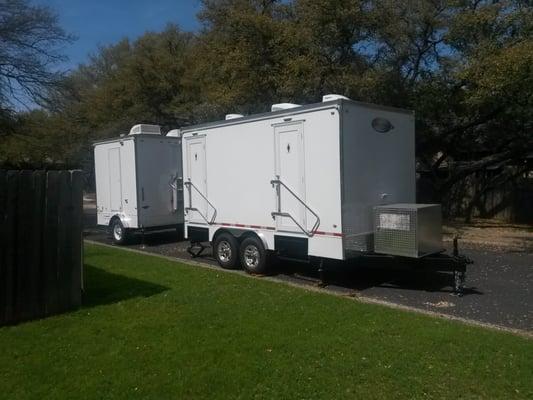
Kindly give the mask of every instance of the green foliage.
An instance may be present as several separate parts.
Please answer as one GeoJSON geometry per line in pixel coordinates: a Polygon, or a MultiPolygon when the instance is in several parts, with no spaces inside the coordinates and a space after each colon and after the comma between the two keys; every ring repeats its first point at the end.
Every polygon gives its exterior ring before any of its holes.
{"type": "Polygon", "coordinates": [[[436,202],[446,197],[452,186],[477,170],[491,165],[516,164],[533,151],[532,128],[533,74],[532,70],[533,12],[530,2],[519,0],[447,0],[402,2],[391,0],[203,0],[199,17],[204,27],[196,34],[187,33],[172,24],[160,33],[149,32],[134,42],[126,40],[102,49],[63,80],[60,91],[47,92],[47,118],[31,113],[21,120],[37,119],[18,128],[25,140],[18,143],[0,138],[0,160],[45,156],[35,152],[34,142],[52,150],[54,159],[83,162],[92,140],[125,132],[135,123],[156,123],[167,129],[221,118],[228,112],[254,113],[267,111],[271,103],[283,101],[306,103],[318,101],[324,93],[340,93],[354,99],[417,110],[417,152],[420,168],[430,172],[436,202]]]}
{"type": "Polygon", "coordinates": [[[0,159],[10,167],[41,168],[60,165],[70,167],[77,165],[80,153],[85,143],[76,132],[76,128],[69,120],[64,118],[59,114],[52,115],[45,111],[35,110],[30,112],[19,115],[14,122],[15,130],[1,141],[0,152],[0,159]]]}
{"type": "Polygon", "coordinates": [[[115,45],[102,48],[97,55],[91,57],[90,63],[82,66],[64,83],[69,89],[69,97],[60,101],[62,112],[71,113],[73,118],[83,122],[81,129],[92,129],[91,137],[113,136],[125,131],[134,123],[153,123],[169,127],[184,123],[190,119],[189,103],[193,93],[186,92],[181,81],[186,69],[187,56],[192,38],[191,34],[182,32],[175,25],[169,25],[162,33],[147,33],[133,43],[124,40],[115,45]]]}

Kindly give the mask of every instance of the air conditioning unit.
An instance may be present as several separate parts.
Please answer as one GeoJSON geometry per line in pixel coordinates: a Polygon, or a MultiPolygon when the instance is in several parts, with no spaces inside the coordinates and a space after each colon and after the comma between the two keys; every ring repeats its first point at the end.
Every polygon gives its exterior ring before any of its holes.
{"type": "Polygon", "coordinates": [[[166,135],[168,137],[181,137],[181,130],[179,129],[174,129],[169,131],[168,131],[166,135]]]}
{"type": "Polygon", "coordinates": [[[226,114],[225,119],[226,120],[228,120],[240,118],[244,117],[244,115],[240,114],[226,114]]]}
{"type": "Polygon", "coordinates": [[[129,133],[131,135],[142,134],[146,134],[161,135],[161,129],[159,125],[139,124],[137,124],[132,127],[129,133]]]}
{"type": "Polygon", "coordinates": [[[277,111],[295,108],[298,107],[302,106],[298,104],[288,103],[277,103],[279,104],[274,104],[271,106],[271,110],[272,112],[277,111]]]}
{"type": "Polygon", "coordinates": [[[347,97],[342,95],[334,94],[326,94],[328,95],[324,95],[322,99],[322,102],[326,102],[336,100],[342,99],[345,100],[351,100],[347,97]]]}

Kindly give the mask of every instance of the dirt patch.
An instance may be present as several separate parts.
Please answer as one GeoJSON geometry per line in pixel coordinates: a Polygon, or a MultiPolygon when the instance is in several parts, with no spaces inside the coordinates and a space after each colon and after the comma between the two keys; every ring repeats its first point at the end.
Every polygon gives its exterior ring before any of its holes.
{"type": "Polygon", "coordinates": [[[455,235],[459,236],[461,245],[480,247],[495,250],[502,250],[524,252],[529,252],[533,251],[533,226],[522,224],[512,224],[496,220],[476,219],[468,224],[460,221],[448,221],[443,228],[444,240],[451,241],[455,235]]]}

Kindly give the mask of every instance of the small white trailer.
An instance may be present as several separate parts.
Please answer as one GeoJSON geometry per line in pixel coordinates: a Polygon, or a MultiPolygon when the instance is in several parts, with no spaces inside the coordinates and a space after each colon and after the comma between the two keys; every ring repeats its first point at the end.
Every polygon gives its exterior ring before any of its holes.
{"type": "Polygon", "coordinates": [[[127,241],[129,234],[136,230],[144,231],[171,228],[182,230],[183,222],[182,166],[181,153],[181,139],[173,130],[166,136],[161,135],[160,127],[155,125],[135,125],[129,134],[118,138],[96,142],[94,148],[96,190],[97,224],[110,227],[113,239],[116,243],[123,244],[127,241]]]}
{"type": "Polygon", "coordinates": [[[265,273],[270,251],[285,257],[344,260],[362,252],[373,252],[374,207],[394,203],[415,203],[415,123],[414,112],[352,101],[342,96],[327,95],[322,103],[300,106],[286,103],[273,105],[272,112],[244,117],[232,114],[226,120],[182,129],[184,171],[185,235],[194,243],[212,241],[214,255],[221,266],[232,269],[240,264],[249,272],[265,273]]]}

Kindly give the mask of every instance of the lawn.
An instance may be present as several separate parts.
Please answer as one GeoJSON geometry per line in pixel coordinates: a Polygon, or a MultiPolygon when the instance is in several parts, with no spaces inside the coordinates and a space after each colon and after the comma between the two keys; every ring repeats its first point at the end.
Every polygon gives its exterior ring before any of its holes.
{"type": "Polygon", "coordinates": [[[533,398],[533,341],[507,334],[341,298],[274,283],[99,246],[87,245],[85,254],[87,291],[84,308],[79,311],[43,320],[0,329],[0,397],[8,399],[59,399],[82,398],[94,399],[137,398],[165,399],[228,398],[302,399],[465,398],[533,398]]]}

